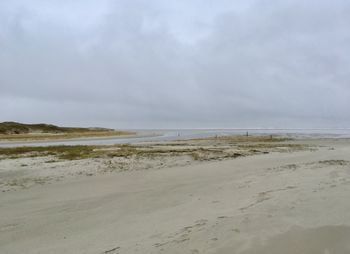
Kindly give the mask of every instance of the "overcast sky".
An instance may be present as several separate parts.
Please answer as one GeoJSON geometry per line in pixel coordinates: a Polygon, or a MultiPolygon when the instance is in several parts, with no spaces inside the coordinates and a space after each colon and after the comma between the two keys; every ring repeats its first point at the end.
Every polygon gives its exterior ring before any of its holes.
{"type": "Polygon", "coordinates": [[[346,0],[250,0],[34,0],[0,0],[0,121],[43,122],[66,125],[101,126],[120,128],[155,128],[272,127],[292,128],[299,127],[350,127],[350,1],[346,0]]]}

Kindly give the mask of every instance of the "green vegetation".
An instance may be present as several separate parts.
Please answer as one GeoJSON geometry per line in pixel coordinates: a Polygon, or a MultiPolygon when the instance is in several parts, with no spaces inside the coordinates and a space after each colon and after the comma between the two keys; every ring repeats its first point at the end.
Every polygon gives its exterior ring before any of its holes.
{"type": "Polygon", "coordinates": [[[150,157],[173,154],[180,154],[189,153],[193,151],[192,149],[172,150],[164,150],[150,149],[142,147],[127,145],[101,146],[94,146],[78,145],[72,146],[58,145],[60,146],[36,147],[22,147],[4,148],[0,148],[0,158],[11,158],[13,159],[21,157],[56,156],[58,159],[73,160],[88,158],[113,157],[124,157],[126,158],[132,156],[150,157]]]}
{"type": "Polygon", "coordinates": [[[92,155],[94,147],[92,146],[49,146],[47,147],[24,147],[4,148],[0,148],[0,156],[4,157],[15,158],[23,156],[25,157],[52,156],[56,156],[60,159],[70,159],[68,160],[86,158],[92,155]]]}
{"type": "Polygon", "coordinates": [[[0,158],[11,158],[13,159],[21,157],[56,156],[58,159],[73,160],[88,158],[115,157],[123,157],[127,158],[132,156],[148,158],[153,158],[159,156],[166,156],[173,155],[171,156],[188,155],[199,161],[200,157],[195,158],[195,153],[201,154],[218,153],[222,153],[221,151],[212,149],[196,148],[191,149],[187,148],[181,149],[160,149],[141,146],[122,145],[106,146],[86,146],[82,145],[68,146],[61,145],[59,146],[37,147],[24,147],[4,148],[0,148],[0,158]]]}
{"type": "MultiPolygon", "coordinates": [[[[0,134],[26,134],[34,132],[41,133],[72,133],[81,132],[92,131],[92,129],[86,128],[61,127],[53,125],[47,124],[26,124],[14,122],[4,122],[0,123],[0,134]]],[[[104,130],[102,131],[110,130],[111,132],[111,129],[101,129],[101,131],[104,130]]]]}
{"type": "Polygon", "coordinates": [[[0,159],[9,158],[48,156],[53,156],[57,159],[70,160],[75,160],[89,158],[108,158],[119,157],[128,158],[132,157],[139,158],[148,158],[152,159],[161,157],[180,156],[188,156],[197,161],[224,159],[256,154],[274,152],[285,152],[306,149],[306,146],[299,144],[292,144],[285,142],[267,142],[268,139],[261,137],[255,137],[253,142],[239,142],[240,137],[224,137],[226,138],[206,139],[198,139],[194,140],[154,144],[134,145],[109,145],[91,146],[85,145],[63,146],[65,145],[42,147],[26,147],[0,148],[0,159]]]}
{"type": "Polygon", "coordinates": [[[112,129],[100,128],[87,128],[65,127],[61,127],[53,125],[45,124],[25,124],[13,122],[2,122],[0,125],[0,139],[7,140],[29,140],[52,139],[79,138],[82,137],[98,137],[111,136],[128,135],[135,134],[134,132],[116,131],[112,129]]]}
{"type": "Polygon", "coordinates": [[[142,150],[137,150],[136,147],[131,146],[127,145],[105,146],[98,146],[76,145],[72,146],[60,145],[58,146],[36,147],[22,147],[4,148],[0,148],[0,157],[13,159],[21,157],[29,157],[50,156],[54,156],[59,159],[68,160],[75,160],[87,158],[112,157],[127,157],[141,155],[147,153],[146,151],[142,150]]]}

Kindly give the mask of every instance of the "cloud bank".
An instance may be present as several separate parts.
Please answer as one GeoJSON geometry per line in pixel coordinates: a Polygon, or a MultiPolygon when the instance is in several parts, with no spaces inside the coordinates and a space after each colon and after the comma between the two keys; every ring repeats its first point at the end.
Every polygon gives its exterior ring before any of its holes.
{"type": "Polygon", "coordinates": [[[155,128],[274,127],[288,128],[305,127],[350,127],[350,62],[349,1],[303,1],[299,0],[259,1],[198,1],[125,0],[115,1],[45,1],[5,0],[0,2],[0,121],[45,122],[68,125],[103,126],[119,128],[155,128]]]}

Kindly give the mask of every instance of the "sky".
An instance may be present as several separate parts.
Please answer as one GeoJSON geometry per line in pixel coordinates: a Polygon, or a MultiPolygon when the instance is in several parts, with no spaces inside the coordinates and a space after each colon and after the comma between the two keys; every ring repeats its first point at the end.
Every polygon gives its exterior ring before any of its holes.
{"type": "Polygon", "coordinates": [[[14,121],[30,123],[42,122],[70,126],[99,126],[125,129],[131,128],[335,128],[350,127],[350,1],[340,0],[168,0],[0,0],[0,121],[14,121]]]}

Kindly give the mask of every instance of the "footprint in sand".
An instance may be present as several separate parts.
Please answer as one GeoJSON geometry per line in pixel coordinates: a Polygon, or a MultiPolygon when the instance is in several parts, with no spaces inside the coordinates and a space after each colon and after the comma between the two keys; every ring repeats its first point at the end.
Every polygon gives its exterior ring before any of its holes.
{"type": "Polygon", "coordinates": [[[207,224],[208,220],[204,219],[200,219],[202,220],[197,220],[194,225],[184,227],[179,231],[167,237],[169,239],[174,239],[165,242],[159,243],[155,243],[153,246],[157,248],[161,247],[168,244],[175,243],[177,244],[185,242],[190,240],[190,238],[191,234],[195,231],[201,231],[203,227],[207,224]]]}
{"type": "Polygon", "coordinates": [[[117,250],[121,248],[118,246],[116,247],[115,247],[109,250],[104,251],[103,254],[117,254],[117,250]]]}

